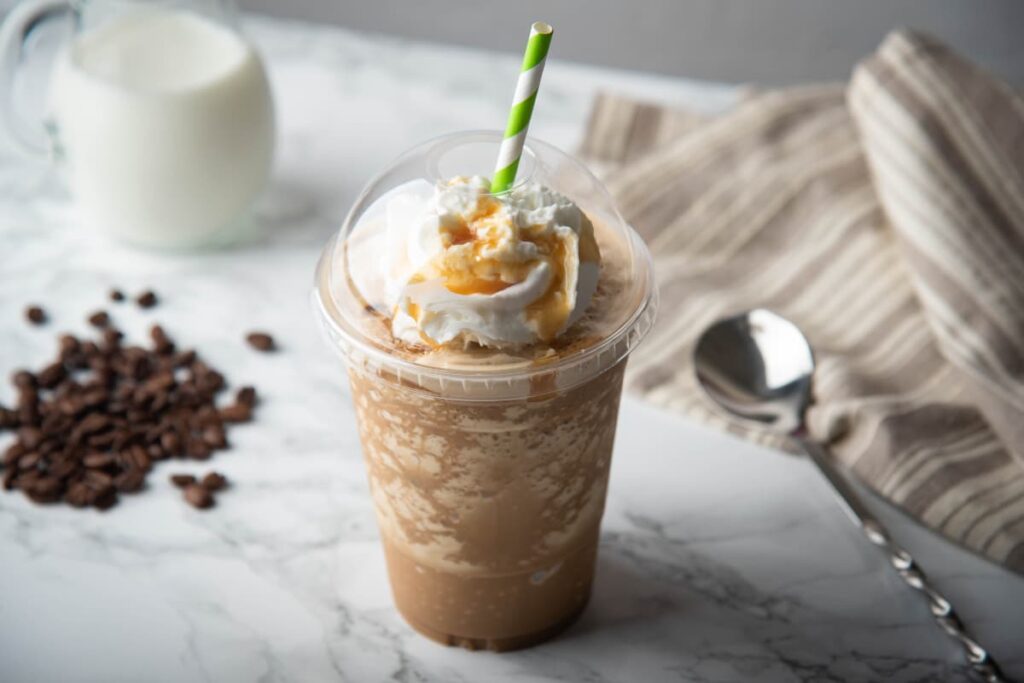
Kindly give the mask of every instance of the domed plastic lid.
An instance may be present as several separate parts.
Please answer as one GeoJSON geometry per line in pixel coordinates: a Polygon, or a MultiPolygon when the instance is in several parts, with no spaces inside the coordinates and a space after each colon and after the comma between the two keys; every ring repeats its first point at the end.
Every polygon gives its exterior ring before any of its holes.
{"type": "Polygon", "coordinates": [[[539,387],[560,391],[585,381],[622,360],[648,332],[654,320],[656,298],[650,254],[636,233],[622,220],[604,186],[577,160],[546,143],[531,138],[524,149],[513,193],[529,184],[540,183],[571,199],[591,220],[601,254],[601,273],[597,290],[584,316],[551,343],[515,349],[412,347],[393,338],[389,330],[393,311],[387,310],[383,293],[352,274],[374,268],[381,255],[375,254],[359,236],[385,230],[384,209],[390,196],[411,187],[428,188],[455,176],[490,175],[503,136],[498,131],[477,131],[447,135],[427,142],[402,155],[362,191],[337,234],[326,244],[317,267],[313,297],[326,337],[352,367],[417,389],[453,398],[479,400],[536,395],[539,387]]]}

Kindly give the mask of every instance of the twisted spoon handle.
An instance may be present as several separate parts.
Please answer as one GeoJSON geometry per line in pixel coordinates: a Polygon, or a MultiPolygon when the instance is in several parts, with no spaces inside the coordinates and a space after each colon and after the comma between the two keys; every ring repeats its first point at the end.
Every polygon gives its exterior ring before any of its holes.
{"type": "Polygon", "coordinates": [[[891,563],[906,584],[920,592],[927,600],[933,616],[938,626],[960,644],[970,669],[979,680],[989,683],[1003,683],[1007,681],[992,657],[967,631],[949,601],[930,585],[924,573],[909,553],[892,540],[884,526],[871,514],[849,483],[838,471],[821,445],[798,435],[794,437],[832,486],[848,516],[862,529],[869,540],[888,554],[891,563]]]}

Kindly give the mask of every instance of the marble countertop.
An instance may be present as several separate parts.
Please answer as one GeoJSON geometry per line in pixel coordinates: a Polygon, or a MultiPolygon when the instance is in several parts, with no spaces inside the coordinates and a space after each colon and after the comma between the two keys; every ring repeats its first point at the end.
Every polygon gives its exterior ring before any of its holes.
{"type": "MultiPolygon", "coordinates": [[[[279,106],[279,164],[258,214],[266,234],[244,248],[194,255],[166,255],[134,251],[77,228],[73,208],[50,172],[0,160],[0,371],[41,364],[52,352],[52,336],[58,328],[85,332],[84,315],[103,305],[108,287],[157,289],[163,302],[151,312],[111,307],[117,322],[136,335],[157,319],[182,343],[197,346],[234,381],[256,383],[264,398],[256,423],[232,430],[233,448],[211,462],[160,466],[146,491],[106,513],[34,506],[19,495],[0,495],[0,679],[8,682],[111,681],[948,681],[965,679],[958,653],[933,626],[925,606],[898,581],[840,513],[824,484],[806,462],[732,439],[626,398],[622,411],[594,596],[583,618],[559,639],[530,650],[502,655],[447,649],[415,635],[392,608],[343,371],[319,337],[307,302],[317,253],[366,179],[400,151],[423,139],[453,130],[501,125],[519,60],[514,58],[254,18],[247,28],[266,56],[279,106]],[[212,464],[235,483],[210,512],[188,508],[165,479],[169,470],[207,471],[212,464]],[[241,340],[254,327],[275,333],[283,350],[270,356],[247,351],[241,340]],[[54,322],[41,330],[24,324],[20,311],[32,301],[48,307],[54,322]]],[[[1010,672],[1024,678],[1024,580],[960,551],[876,502],[876,507],[1010,672]]],[[[714,112],[736,98],[735,89],[561,64],[556,51],[547,71],[533,133],[567,149],[577,144],[593,92],[616,89],[714,112]]],[[[13,398],[5,384],[0,403],[13,398]]]]}

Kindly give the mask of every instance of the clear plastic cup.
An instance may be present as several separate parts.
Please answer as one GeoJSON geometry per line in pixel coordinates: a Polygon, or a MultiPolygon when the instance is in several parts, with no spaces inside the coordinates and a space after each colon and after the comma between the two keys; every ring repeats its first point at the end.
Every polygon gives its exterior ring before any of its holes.
{"type": "Polygon", "coordinates": [[[657,306],[650,255],[639,237],[621,218],[605,188],[581,163],[550,145],[533,139],[526,145],[515,188],[535,181],[560,192],[575,202],[593,222],[604,262],[616,265],[616,280],[604,283],[593,303],[604,305],[591,318],[592,330],[540,359],[503,353],[413,353],[390,340],[381,322],[390,312],[377,310],[371,293],[361,292],[353,280],[348,237],[384,195],[407,182],[422,179],[432,182],[458,175],[489,175],[502,137],[499,132],[467,132],[435,139],[407,152],[368,185],[354,205],[339,233],[326,245],[316,271],[314,303],[329,342],[345,360],[396,607],[416,630],[440,642],[475,649],[507,650],[536,644],[566,627],[581,613],[590,595],[626,356],[650,330],[657,306]]]}

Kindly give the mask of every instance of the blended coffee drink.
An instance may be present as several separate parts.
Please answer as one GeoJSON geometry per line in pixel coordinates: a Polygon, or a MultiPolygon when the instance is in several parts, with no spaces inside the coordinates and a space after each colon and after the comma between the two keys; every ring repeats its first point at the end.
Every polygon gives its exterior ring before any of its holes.
{"type": "Polygon", "coordinates": [[[473,174],[492,157],[501,135],[477,132],[441,138],[411,152],[368,188],[323,256],[317,274],[316,297],[328,335],[347,360],[352,394],[396,606],[414,629],[442,643],[502,651],[541,642],[569,624],[584,608],[591,589],[626,356],[650,327],[654,312],[651,261],[642,243],[617,214],[599,182],[577,162],[548,145],[533,141],[526,152],[519,183],[506,193],[491,195],[487,179],[473,174]]]}

